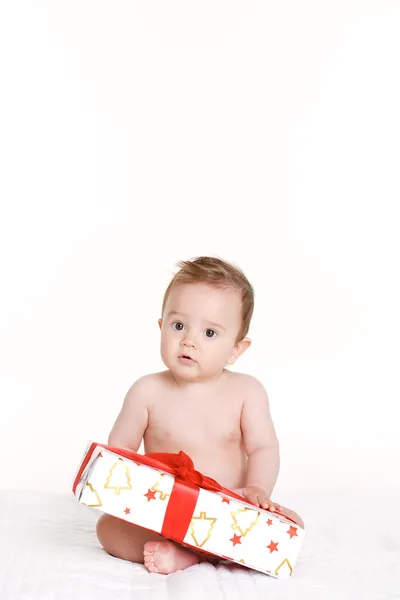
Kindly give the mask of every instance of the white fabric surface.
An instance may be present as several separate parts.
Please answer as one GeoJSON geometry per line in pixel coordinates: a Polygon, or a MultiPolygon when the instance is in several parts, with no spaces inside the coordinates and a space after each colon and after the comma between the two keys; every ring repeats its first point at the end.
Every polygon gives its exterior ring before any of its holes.
{"type": "Polygon", "coordinates": [[[100,546],[95,533],[96,522],[102,513],[78,503],[72,494],[54,495],[28,491],[0,491],[1,544],[0,549],[0,600],[148,600],[186,599],[191,600],[254,600],[270,598],[276,600],[400,600],[400,529],[398,511],[400,496],[400,490],[309,494],[301,493],[281,494],[278,501],[301,514],[308,533],[292,577],[287,580],[277,580],[257,572],[226,563],[215,566],[204,563],[170,575],[150,574],[144,566],[112,557],[100,546]]]}

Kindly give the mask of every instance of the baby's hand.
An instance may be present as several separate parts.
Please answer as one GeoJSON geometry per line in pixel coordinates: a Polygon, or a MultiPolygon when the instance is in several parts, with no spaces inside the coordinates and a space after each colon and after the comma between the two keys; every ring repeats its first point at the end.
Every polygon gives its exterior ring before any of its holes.
{"type": "Polygon", "coordinates": [[[280,510],[281,506],[278,504],[271,501],[268,496],[264,489],[257,486],[248,486],[243,488],[241,492],[245,499],[250,503],[260,507],[271,511],[280,510]]]}

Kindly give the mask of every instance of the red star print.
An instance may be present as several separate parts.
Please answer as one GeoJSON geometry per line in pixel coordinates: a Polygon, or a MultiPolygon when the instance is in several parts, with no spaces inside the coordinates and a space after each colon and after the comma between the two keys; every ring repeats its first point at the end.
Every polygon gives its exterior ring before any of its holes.
{"type": "Polygon", "coordinates": [[[271,540],[270,544],[267,546],[266,547],[270,549],[270,553],[272,553],[274,551],[278,551],[278,543],[276,543],[271,540]]]}
{"type": "Polygon", "coordinates": [[[232,541],[234,546],[237,544],[241,544],[240,537],[241,539],[241,536],[234,534],[233,538],[230,538],[230,541],[232,541]]]}
{"type": "Polygon", "coordinates": [[[224,502],[228,504],[230,504],[230,500],[228,498],[224,497],[222,499],[222,503],[224,503],[224,502]]]}
{"type": "Polygon", "coordinates": [[[124,511],[126,513],[124,514],[129,514],[131,510],[131,509],[127,507],[124,511]]]}
{"type": "Polygon", "coordinates": [[[290,529],[286,532],[289,533],[290,537],[291,538],[295,536],[298,536],[297,532],[297,528],[293,526],[290,526],[290,529]]]}
{"type": "Polygon", "coordinates": [[[101,451],[98,455],[98,457],[103,457],[102,453],[101,451]]]}
{"type": "Polygon", "coordinates": [[[274,522],[270,519],[269,518],[267,522],[268,526],[271,526],[273,523],[274,522]]]}
{"type": "Polygon", "coordinates": [[[156,495],[155,497],[156,492],[149,489],[147,493],[143,495],[146,496],[148,499],[149,502],[152,499],[156,499],[156,495]]]}

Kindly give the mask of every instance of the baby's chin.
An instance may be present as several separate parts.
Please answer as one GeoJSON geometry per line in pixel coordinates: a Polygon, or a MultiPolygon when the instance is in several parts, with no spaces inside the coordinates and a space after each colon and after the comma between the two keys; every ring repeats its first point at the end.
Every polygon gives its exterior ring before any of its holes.
{"type": "Polygon", "coordinates": [[[192,379],[199,376],[202,372],[197,362],[190,364],[182,364],[178,358],[175,362],[171,364],[169,368],[173,373],[182,378],[192,379]]]}
{"type": "Polygon", "coordinates": [[[202,381],[217,379],[223,373],[224,367],[222,366],[220,370],[216,371],[214,369],[209,371],[203,369],[196,363],[192,365],[184,365],[178,362],[177,364],[172,364],[166,365],[174,375],[182,380],[193,381],[197,380],[202,381]]]}

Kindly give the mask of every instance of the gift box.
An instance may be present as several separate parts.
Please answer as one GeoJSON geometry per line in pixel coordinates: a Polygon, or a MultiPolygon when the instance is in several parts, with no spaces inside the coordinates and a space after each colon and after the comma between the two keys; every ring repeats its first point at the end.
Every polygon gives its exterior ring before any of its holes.
{"type": "Polygon", "coordinates": [[[218,482],[196,471],[191,458],[182,451],[178,454],[160,453],[139,454],[111,446],[89,442],[74,479],[73,492],[79,502],[152,531],[192,549],[225,560],[234,562],[277,578],[288,578],[292,573],[305,536],[305,531],[289,517],[278,511],[273,512],[256,507],[234,492],[221,486],[218,482]]]}

